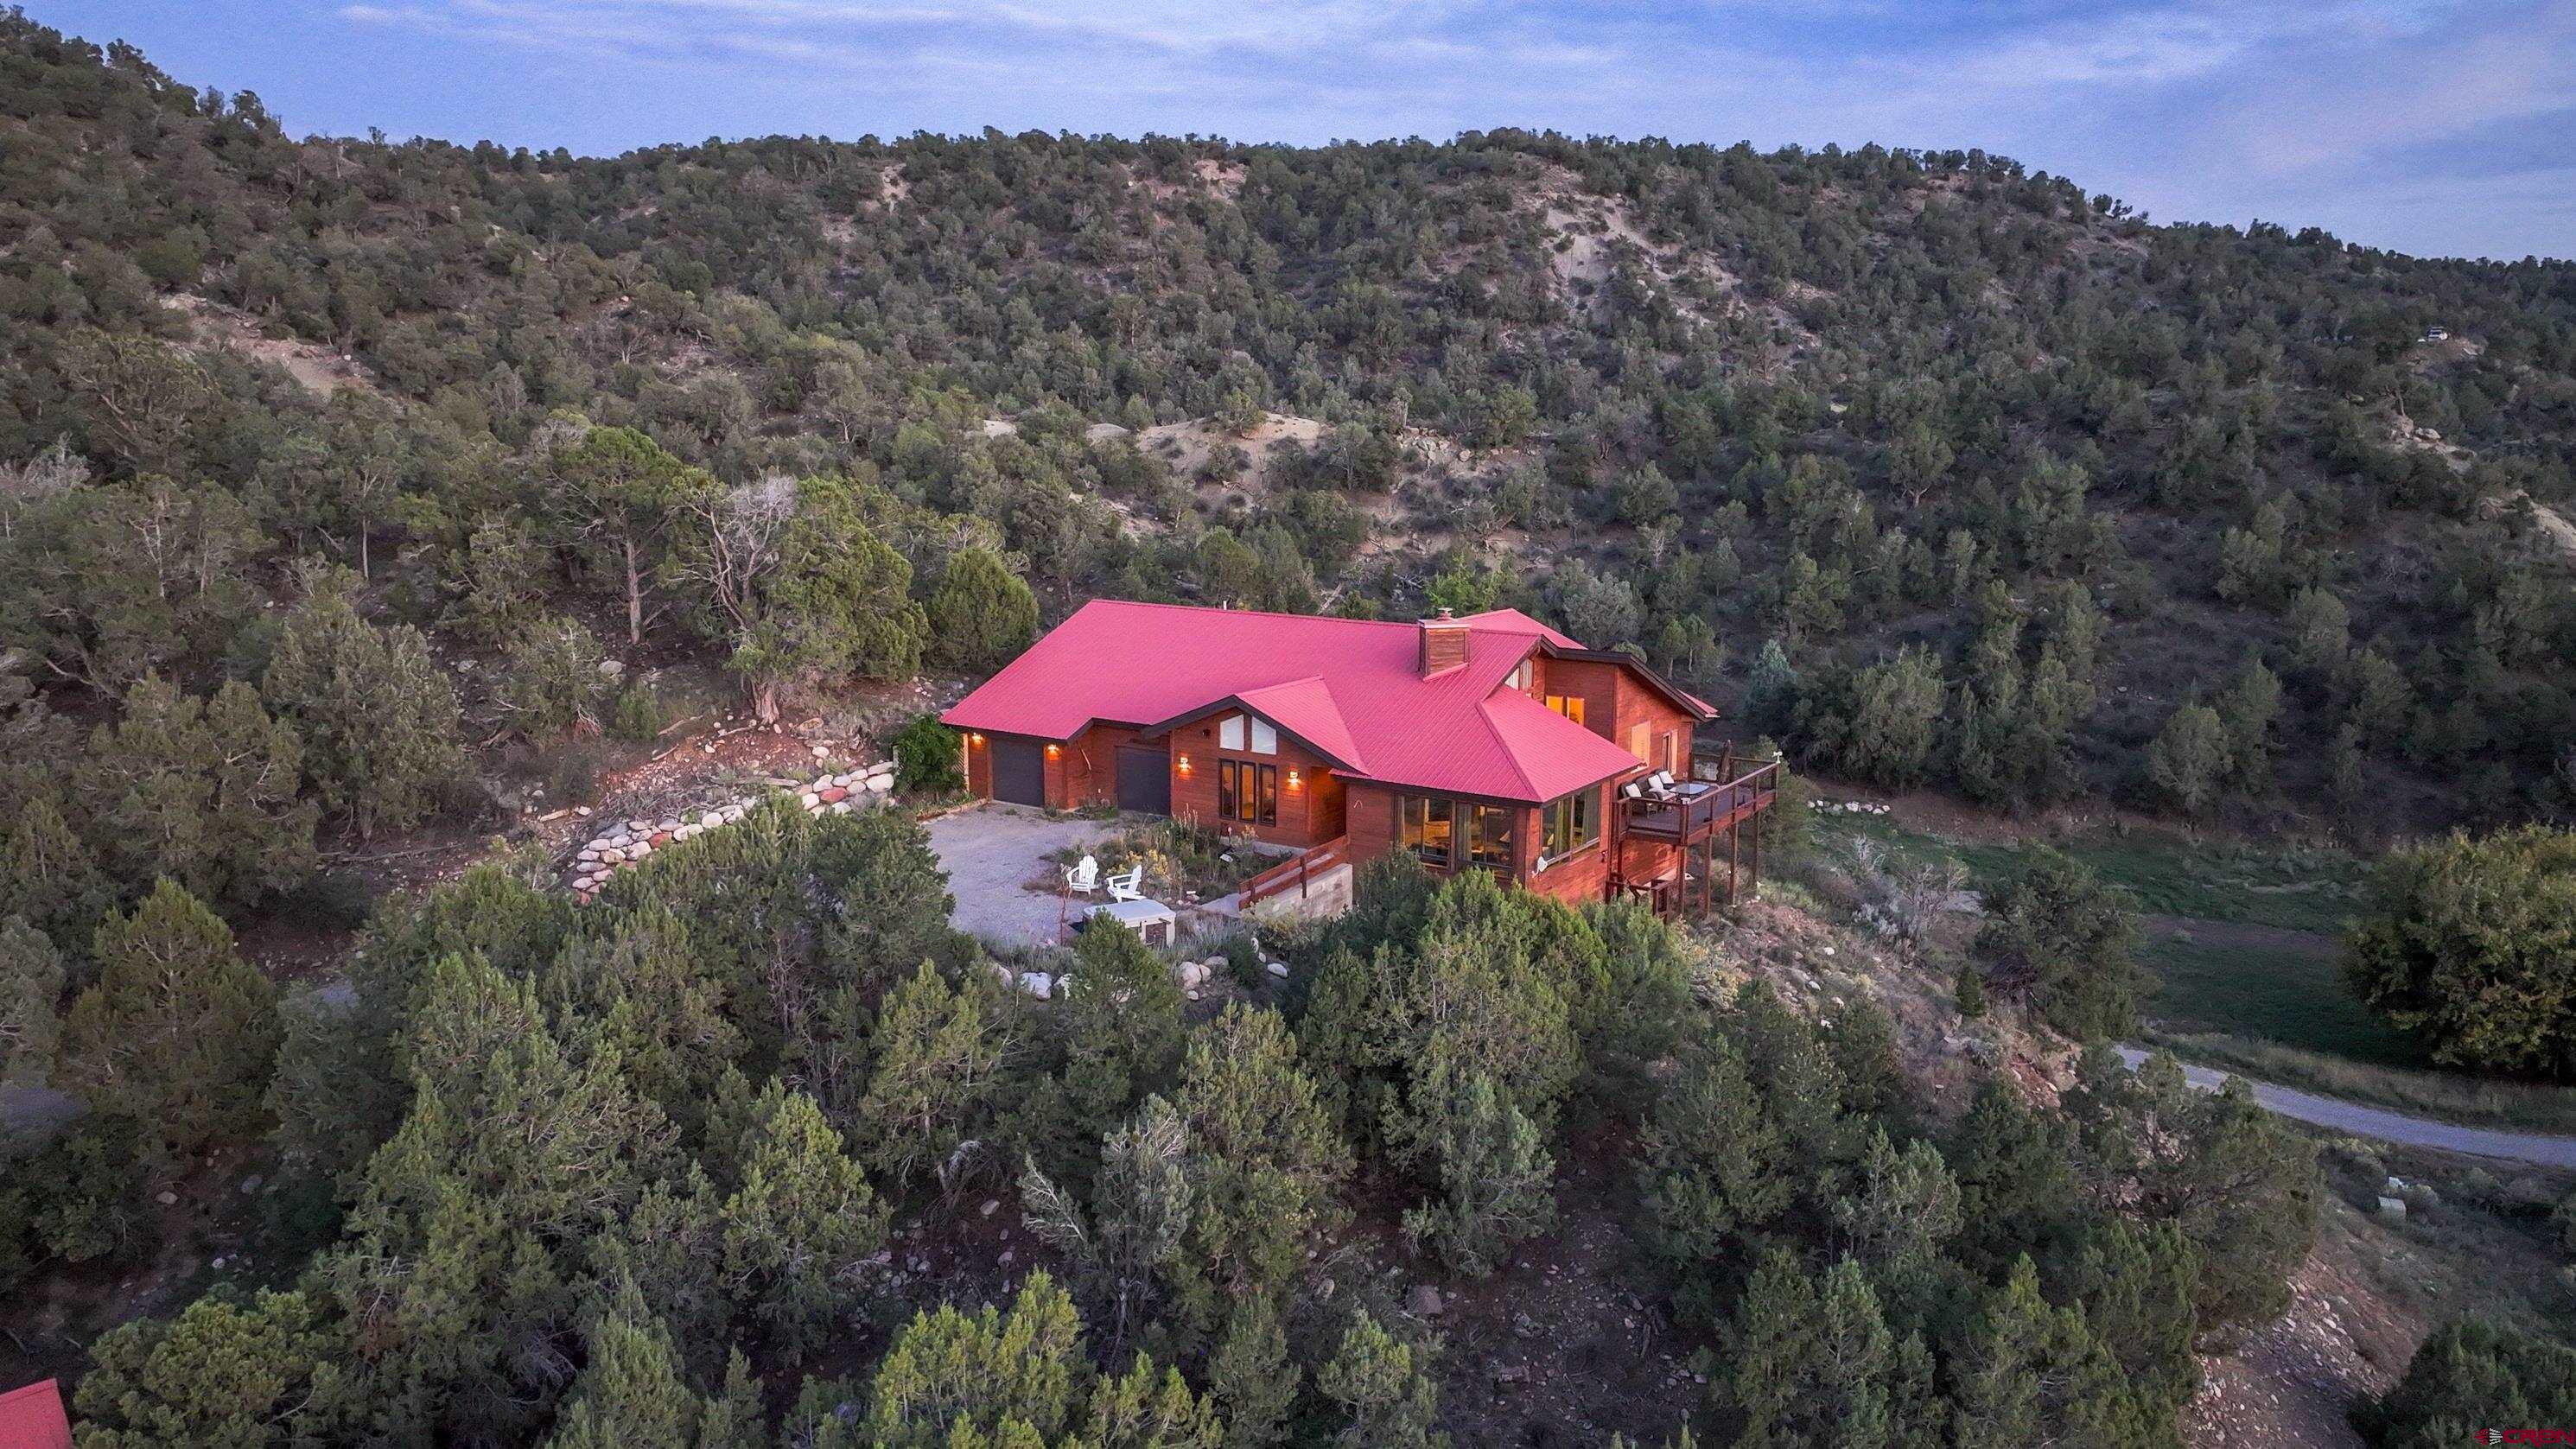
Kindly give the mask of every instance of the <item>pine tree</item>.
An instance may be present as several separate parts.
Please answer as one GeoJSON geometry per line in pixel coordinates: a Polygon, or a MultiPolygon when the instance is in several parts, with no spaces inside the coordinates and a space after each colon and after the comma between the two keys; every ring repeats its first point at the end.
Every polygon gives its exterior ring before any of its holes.
{"type": "Polygon", "coordinates": [[[58,1035],[57,1010],[66,975],[60,954],[51,941],[19,917],[0,917],[0,1085],[43,1084],[54,1068],[58,1035]]]}
{"type": "Polygon", "coordinates": [[[971,1319],[951,1305],[920,1313],[897,1336],[876,1370],[866,1422],[869,1443],[879,1449],[952,1449],[952,1430],[970,1430],[999,1439],[1010,1426],[1033,1438],[1002,1443],[1049,1443],[1064,1430],[1074,1414],[1083,1362],[1080,1321],[1070,1296],[1041,1270],[1026,1278],[1007,1313],[989,1305],[971,1319]]]}
{"type": "Polygon", "coordinates": [[[1959,1016],[1964,1020],[1973,1020],[1983,1017],[1987,1008],[1982,973],[1973,961],[1963,959],[1954,977],[1954,1004],[1959,1016]]]}
{"type": "Polygon", "coordinates": [[[1209,1394],[1223,1412],[1227,1428],[1226,1449],[1269,1449],[1285,1440],[1287,1418],[1295,1402],[1301,1374],[1292,1357],[1279,1313],[1268,1295],[1251,1294],[1236,1299],[1208,1371],[1209,1394]]]}
{"type": "Polygon", "coordinates": [[[1202,1331],[1213,1331],[1235,1304],[1253,1296],[1279,1303],[1304,1265],[1308,1245],[1339,1220],[1338,1189],[1352,1170],[1352,1153],[1320,1101],[1317,1083],[1299,1062],[1299,1044],[1276,1012],[1237,1001],[1228,1004],[1217,1020],[1192,1032],[1174,1102],[1185,1124],[1198,1209],[1193,1215],[1188,1248],[1182,1256],[1191,1280],[1182,1287],[1185,1316],[1202,1331]]]}
{"type": "Polygon", "coordinates": [[[586,1332],[587,1362],[573,1383],[546,1449],[697,1449],[703,1408],[684,1381],[668,1329],[649,1309],[631,1283],[597,1317],[586,1332]]]}
{"type": "Polygon", "coordinates": [[[724,1284],[729,1295],[794,1359],[826,1342],[851,1306],[851,1283],[860,1265],[885,1242],[886,1216],[857,1163],[847,1155],[841,1134],[828,1123],[812,1099],[772,1084],[754,1107],[751,1140],[742,1153],[741,1184],[723,1208],[724,1284]]]}
{"type": "Polygon", "coordinates": [[[857,1112],[867,1162],[896,1183],[908,1183],[926,1169],[947,1179],[960,1149],[978,1138],[995,1090],[1003,1054],[1002,1030],[990,1018],[978,983],[953,989],[934,967],[926,963],[887,999],[877,1038],[878,1059],[857,1112]]]}
{"type": "Polygon", "coordinates": [[[2271,786],[2271,730],[2279,712],[2283,689],[2279,680],[2258,658],[2248,657],[2228,689],[2217,699],[2216,708],[2225,730],[2232,782],[2248,794],[2259,794],[2271,786]]]}
{"type": "Polygon", "coordinates": [[[354,578],[345,570],[308,566],[299,576],[304,595],[286,616],[261,686],[262,698],[295,726],[307,746],[306,766],[325,808],[344,812],[362,835],[409,826],[431,812],[439,788],[463,767],[455,737],[459,713],[453,687],[430,659],[424,638],[409,625],[381,630],[358,616],[354,578]]]}
{"type": "Polygon", "coordinates": [[[98,1110],[132,1117],[166,1150],[184,1153],[255,1129],[278,1035],[274,985],[236,953],[230,928],[177,884],[164,879],[130,916],[112,918],[100,926],[92,949],[99,968],[98,981],[79,996],[63,1022],[62,1055],[65,1078],[98,1110]]]}
{"type": "Polygon", "coordinates": [[[1726,1035],[1712,1035],[1687,1044],[1639,1136],[1646,1167],[1647,1201],[1654,1226],[1651,1241],[1667,1258],[1691,1267],[1720,1257],[1742,1232],[1761,1228],[1787,1209],[1792,1199],[1792,1172],[1780,1141],[1754,1090],[1741,1049],[1726,1035]]]}
{"type": "Polygon", "coordinates": [[[664,451],[650,438],[628,427],[588,428],[578,440],[552,453],[546,475],[545,500],[561,535],[575,542],[596,572],[608,580],[624,611],[629,644],[639,646],[659,609],[648,607],[657,573],[668,561],[671,538],[693,507],[717,492],[715,479],[664,451]]]}
{"type": "Polygon", "coordinates": [[[228,681],[210,701],[200,701],[148,673],[127,691],[117,725],[96,730],[78,785],[93,829],[115,869],[129,880],[168,876],[204,899],[240,905],[301,882],[312,870],[316,806],[300,798],[303,745],[289,726],[270,717],[249,685],[228,681]]]}
{"type": "Polygon", "coordinates": [[[21,917],[68,951],[85,951],[99,921],[113,904],[113,888],[90,851],[48,795],[38,795],[22,809],[5,836],[0,836],[0,917],[21,917]]]}
{"type": "Polygon", "coordinates": [[[81,1445],[88,1449],[151,1449],[182,1444],[210,1449],[260,1449],[264,1446],[323,1441],[329,1431],[327,1406],[338,1398],[343,1379],[340,1360],[349,1350],[339,1331],[304,1292],[262,1292],[244,1303],[202,1297],[171,1319],[137,1319],[104,1335],[92,1349],[96,1367],[82,1379],[75,1400],[81,1445]]]}
{"type": "Polygon", "coordinates": [[[1135,933],[1122,929],[1096,928],[1081,932],[1061,1014],[1067,1038],[1067,1059],[1062,1075],[1064,1096],[1077,1130],[1089,1138],[1127,1115],[1142,1096],[1167,1089],[1182,1058],[1184,994],[1172,971],[1135,933]]]}
{"type": "Polygon", "coordinates": [[[1396,1339],[1363,1310],[1348,1327],[1334,1355],[1317,1373],[1317,1389],[1338,1407],[1343,1427],[1334,1441],[1351,1449],[1446,1449],[1449,1436],[1432,1431],[1437,1411],[1437,1383],[1430,1370],[1427,1348],[1396,1339]]]}

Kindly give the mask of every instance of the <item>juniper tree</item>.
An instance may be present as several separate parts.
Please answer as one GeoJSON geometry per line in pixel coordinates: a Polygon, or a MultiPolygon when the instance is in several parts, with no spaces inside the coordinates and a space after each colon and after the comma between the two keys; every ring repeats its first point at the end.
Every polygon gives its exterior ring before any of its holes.
{"type": "Polygon", "coordinates": [[[67,822],[52,797],[40,793],[28,802],[0,840],[0,917],[21,917],[69,952],[85,952],[100,917],[114,904],[114,890],[91,850],[67,822]]]}
{"type": "Polygon", "coordinates": [[[243,1135],[255,1128],[278,1034],[274,985],[236,952],[231,929],[176,883],[164,880],[127,916],[112,917],[99,927],[93,947],[98,979],[73,1004],[63,1022],[61,1053],[64,1079],[97,1110],[133,1117],[161,1149],[180,1154],[243,1135]]]}
{"type": "Polygon", "coordinates": [[[601,670],[606,659],[594,635],[576,619],[560,617],[540,620],[521,630],[510,644],[495,698],[515,728],[530,740],[599,733],[616,686],[615,678],[601,670]]]}
{"type": "Polygon", "coordinates": [[[1227,1316],[1226,1303],[1257,1297],[1279,1303],[1304,1265],[1308,1245],[1338,1222],[1338,1190],[1353,1168],[1352,1156],[1299,1058],[1298,1044],[1276,1012],[1237,1001],[1190,1035],[1174,1101],[1186,1127],[1192,1185],[1197,1201],[1185,1263],[1194,1277],[1183,1290],[1185,1316],[1202,1331],[1211,1331],[1227,1316]]]}
{"type": "Polygon", "coordinates": [[[1535,1125],[1515,1106],[1498,1098],[1491,1079],[1481,1073],[1468,1076],[1458,1089],[1434,1149],[1439,1194],[1429,1202],[1406,1212],[1402,1221],[1409,1240],[1431,1243],[1451,1271],[1470,1277],[1485,1277],[1501,1264],[1516,1245],[1548,1231],[1555,1224],[1554,1160],[1535,1125]]]}
{"type": "Polygon", "coordinates": [[[2192,703],[2177,708],[2149,746],[2146,757],[2147,778],[2167,801],[2189,814],[2198,815],[2214,799],[2219,786],[2234,767],[2229,732],[2221,716],[2207,705],[2192,703]]]}
{"type": "Polygon", "coordinates": [[[2065,1096],[2066,1109],[2077,1125],[2081,1179],[2095,1201],[2146,1223],[2173,1222],[2197,1250],[2202,1267],[2195,1289],[2198,1330],[2203,1336],[2270,1318],[2288,1301],[2288,1277],[2314,1243],[2321,1191],[2313,1147],[2260,1107],[2238,1079],[2214,1093],[2193,1090],[2170,1055],[2160,1052],[2132,1073],[2107,1046],[2096,1045],[2080,1060],[2076,1087],[2065,1096]]]}
{"type": "Polygon", "coordinates": [[[1025,649],[1036,635],[1039,619],[1037,602],[1029,588],[992,549],[970,546],[953,553],[926,606],[930,654],[944,665],[972,674],[994,670],[1025,649]]]}
{"type": "Polygon", "coordinates": [[[2135,960],[2137,933],[2135,903],[2125,890],[2103,881],[2093,869],[2054,850],[2042,846],[2031,852],[2021,867],[1986,887],[1986,919],[1973,946],[1992,984],[2025,997],[2038,1017],[2071,1036],[2086,1040],[2119,1037],[2134,1028],[2138,1001],[2145,988],[2145,973],[2135,960]]]}
{"type": "Polygon", "coordinates": [[[1333,1356],[1317,1372],[1316,1385],[1320,1393],[1337,1406],[1342,1427],[1334,1441],[1353,1449],[1447,1449],[1448,1435],[1434,1431],[1439,1389],[1430,1369],[1428,1347],[1396,1339],[1364,1310],[1355,1316],[1333,1356]]]}
{"type": "Polygon", "coordinates": [[[1018,1182],[1028,1228],[1079,1267],[1112,1309],[1111,1342],[1124,1344],[1158,1282],[1172,1275],[1198,1210],[1187,1153],[1187,1134],[1180,1115],[1160,1097],[1149,1097],[1131,1120],[1103,1138],[1091,1213],[1086,1216],[1068,1194],[1030,1164],[1018,1182]]]}
{"type": "Polygon", "coordinates": [[[740,1184],[721,1212],[725,1287],[742,1312],[762,1325],[770,1339],[795,1360],[828,1341],[853,1304],[853,1285],[864,1261],[884,1243],[887,1217],[856,1162],[847,1154],[841,1133],[829,1124],[811,1098],[771,1085],[755,1106],[751,1139],[741,1156],[740,1184]]]}
{"type": "Polygon", "coordinates": [[[300,883],[313,869],[316,806],[301,797],[303,746],[293,729],[264,710],[255,691],[238,681],[225,683],[210,701],[201,701],[149,673],[127,690],[117,723],[96,730],[76,784],[91,828],[113,870],[127,879],[173,878],[204,899],[238,906],[300,883]]]}

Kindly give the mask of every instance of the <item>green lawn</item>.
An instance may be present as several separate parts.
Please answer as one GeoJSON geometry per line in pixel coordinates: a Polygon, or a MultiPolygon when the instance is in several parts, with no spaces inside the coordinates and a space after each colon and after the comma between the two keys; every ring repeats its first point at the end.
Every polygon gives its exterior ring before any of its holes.
{"type": "MultiPolygon", "coordinates": [[[[2177,832],[2139,829],[2093,834],[2049,843],[2134,893],[2145,913],[2328,933],[2338,932],[2358,900],[2368,864],[2338,850],[2294,845],[2264,846],[2197,840],[2177,832]]],[[[2031,851],[2029,842],[1962,842],[1908,830],[1878,816],[1819,816],[1819,833],[1869,834],[1901,848],[1954,854],[1982,878],[2011,870],[2031,851]]]]}
{"type": "MultiPolygon", "coordinates": [[[[2359,898],[2368,865],[2340,851],[2296,845],[2268,846],[2194,839],[2177,831],[2105,831],[2049,843],[2132,893],[2150,923],[2141,957],[2163,982],[2146,1011],[2161,1028],[2178,1033],[2228,1033],[2378,1065],[2423,1066],[2423,1054],[2402,1034],[2383,1023],[2347,992],[2335,967],[2335,937],[2359,898]]],[[[2014,870],[2034,847],[2028,842],[1962,842],[1911,831],[1877,816],[1820,816],[1820,834],[1871,835],[1900,850],[1956,855],[1982,880],[2014,870]]]]}
{"type": "Polygon", "coordinates": [[[2338,974],[2332,937],[2232,931],[2218,923],[2181,922],[2173,932],[2152,932],[2139,957],[2160,977],[2160,988],[2146,1005],[2145,1014],[2163,1030],[2176,1033],[2221,1033],[2266,1040],[2358,1062],[2397,1067],[2428,1066],[2420,1046],[2373,1014],[2346,990],[2338,974]]]}

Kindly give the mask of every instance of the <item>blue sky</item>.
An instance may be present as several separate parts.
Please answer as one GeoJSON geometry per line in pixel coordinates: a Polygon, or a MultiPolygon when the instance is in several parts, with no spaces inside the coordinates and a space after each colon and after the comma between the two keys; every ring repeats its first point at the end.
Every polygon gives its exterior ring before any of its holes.
{"type": "Polygon", "coordinates": [[[889,0],[28,0],[34,18],[95,40],[130,39],[182,81],[257,91],[296,133],[433,135],[604,153],[655,142],[778,133],[855,136],[1004,129],[1187,133],[1302,143],[1513,126],[1717,142],[1985,147],[2127,199],[2160,219],[2320,225],[2350,239],[2430,255],[2576,256],[2576,0],[1996,0],[1751,0],[1629,4],[1442,0],[1286,0],[1257,4],[1151,0],[889,0]]]}

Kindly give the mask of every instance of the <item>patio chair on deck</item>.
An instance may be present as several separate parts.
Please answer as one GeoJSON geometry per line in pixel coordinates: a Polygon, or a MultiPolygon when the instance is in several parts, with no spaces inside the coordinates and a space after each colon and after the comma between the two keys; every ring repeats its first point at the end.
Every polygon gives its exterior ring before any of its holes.
{"type": "Polygon", "coordinates": [[[1099,864],[1093,856],[1086,854],[1077,865],[1065,869],[1066,888],[1070,893],[1087,896],[1099,888],[1099,864]]]}
{"type": "Polygon", "coordinates": [[[1142,899],[1141,884],[1144,868],[1140,861],[1124,872],[1109,876],[1105,883],[1110,899],[1113,903],[1142,899]]]}

